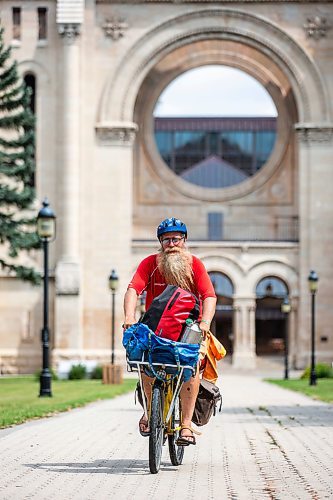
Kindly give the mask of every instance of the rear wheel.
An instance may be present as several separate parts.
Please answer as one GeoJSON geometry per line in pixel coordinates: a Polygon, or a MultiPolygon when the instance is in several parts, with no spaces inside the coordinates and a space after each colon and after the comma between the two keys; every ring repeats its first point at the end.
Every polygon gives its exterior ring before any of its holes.
{"type": "Polygon", "coordinates": [[[162,389],[161,385],[155,382],[152,392],[151,412],[150,423],[149,450],[149,467],[151,473],[155,474],[159,471],[161,462],[162,451],[164,430],[163,421],[163,404],[162,389]]]}
{"type": "Polygon", "coordinates": [[[184,454],[184,446],[177,446],[176,441],[178,438],[181,430],[174,430],[181,426],[181,415],[180,400],[179,395],[176,400],[174,409],[171,418],[170,426],[174,433],[168,435],[169,453],[172,465],[178,466],[182,463],[184,454]]]}

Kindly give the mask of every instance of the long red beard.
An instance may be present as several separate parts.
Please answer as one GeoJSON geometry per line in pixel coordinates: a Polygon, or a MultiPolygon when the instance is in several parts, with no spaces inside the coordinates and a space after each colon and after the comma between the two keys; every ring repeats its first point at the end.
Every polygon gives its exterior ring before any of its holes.
{"type": "Polygon", "coordinates": [[[166,250],[161,249],[157,257],[157,263],[159,271],[164,277],[167,284],[176,285],[188,291],[193,292],[194,290],[194,286],[192,266],[192,257],[189,251],[183,248],[174,247],[171,249],[167,248],[166,250]]]}

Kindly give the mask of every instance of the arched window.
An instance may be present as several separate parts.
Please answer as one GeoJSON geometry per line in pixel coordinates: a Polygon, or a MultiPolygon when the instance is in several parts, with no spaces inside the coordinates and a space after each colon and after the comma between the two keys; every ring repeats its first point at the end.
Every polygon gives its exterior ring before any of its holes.
{"type": "Polygon", "coordinates": [[[232,298],[234,292],[234,288],[232,283],[230,279],[224,274],[219,272],[209,272],[209,275],[213,284],[215,291],[217,295],[232,298]]]}
{"type": "MultiPolygon", "coordinates": [[[[32,73],[26,73],[24,77],[24,81],[26,85],[30,90],[31,91],[30,100],[30,108],[32,112],[35,116],[36,118],[36,78],[34,74],[32,73]]],[[[34,173],[31,178],[30,185],[35,188],[35,173],[34,173]]]]}
{"type": "Polygon", "coordinates": [[[281,298],[285,297],[288,293],[288,289],[286,285],[280,278],[274,277],[264,277],[257,285],[256,290],[256,294],[257,298],[263,298],[268,297],[281,298]]]}
{"type": "Polygon", "coordinates": [[[158,99],[154,112],[155,139],[158,150],[166,165],[177,175],[187,182],[206,188],[226,188],[241,183],[257,173],[267,162],[273,150],[277,133],[276,117],[277,113],[274,103],[267,91],[256,79],[241,70],[223,65],[205,65],[187,71],[179,76],[166,87],[158,99]],[[246,98],[251,94],[251,99],[246,98]]]}
{"type": "Polygon", "coordinates": [[[30,88],[31,92],[31,96],[30,105],[31,110],[35,115],[36,105],[36,78],[34,74],[30,73],[26,73],[24,77],[24,81],[27,87],[30,88]]]}

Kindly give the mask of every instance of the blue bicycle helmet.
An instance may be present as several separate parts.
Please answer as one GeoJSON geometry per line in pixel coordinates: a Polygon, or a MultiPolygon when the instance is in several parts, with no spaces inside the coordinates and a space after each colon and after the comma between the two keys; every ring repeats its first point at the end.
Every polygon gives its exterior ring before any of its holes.
{"type": "Polygon", "coordinates": [[[166,233],[173,232],[179,232],[184,234],[186,239],[187,237],[187,228],[185,224],[180,220],[173,217],[172,218],[168,218],[162,221],[159,225],[157,229],[157,236],[159,240],[161,236],[166,233]]]}

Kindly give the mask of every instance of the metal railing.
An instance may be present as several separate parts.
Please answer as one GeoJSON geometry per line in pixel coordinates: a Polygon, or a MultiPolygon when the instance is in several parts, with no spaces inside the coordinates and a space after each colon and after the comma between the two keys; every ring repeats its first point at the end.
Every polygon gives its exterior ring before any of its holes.
{"type": "Polygon", "coordinates": [[[213,227],[197,227],[191,228],[191,240],[226,241],[268,241],[297,242],[299,238],[298,218],[285,218],[283,219],[276,219],[270,223],[265,223],[246,221],[239,223],[228,223],[226,220],[221,226],[213,227]]]}
{"type": "MultiPolygon", "coordinates": [[[[189,243],[198,241],[221,242],[227,242],[231,241],[238,242],[244,241],[255,242],[299,242],[299,222],[297,217],[274,218],[271,222],[254,221],[248,220],[244,216],[244,221],[240,222],[229,222],[222,217],[214,220],[219,223],[211,224],[196,223],[190,220],[186,221],[189,232],[189,243]]],[[[142,243],[153,241],[151,235],[151,230],[149,229],[133,240],[133,242],[142,243]]]]}

